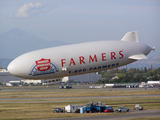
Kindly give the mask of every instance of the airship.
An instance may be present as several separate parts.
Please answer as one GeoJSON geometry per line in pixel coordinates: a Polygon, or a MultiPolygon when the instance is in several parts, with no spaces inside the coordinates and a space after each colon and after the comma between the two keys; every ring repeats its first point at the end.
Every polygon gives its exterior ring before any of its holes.
{"type": "Polygon", "coordinates": [[[8,69],[9,73],[15,76],[27,79],[42,79],[63,78],[61,77],[76,75],[89,73],[101,71],[120,67],[121,66],[129,64],[138,60],[148,59],[147,55],[156,48],[152,48],[147,45],[140,43],[139,42],[137,30],[132,32],[129,32],[125,34],[125,35],[121,40],[117,41],[97,41],[81,43],[61,46],[54,47],[43,49],[38,50],[26,53],[16,58],[8,65],[8,69]]]}

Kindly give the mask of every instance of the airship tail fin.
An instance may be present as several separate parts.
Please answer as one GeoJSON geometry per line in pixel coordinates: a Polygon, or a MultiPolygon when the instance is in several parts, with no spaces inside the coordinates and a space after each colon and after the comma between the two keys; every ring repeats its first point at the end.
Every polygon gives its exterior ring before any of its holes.
{"type": "Polygon", "coordinates": [[[138,32],[136,31],[132,31],[134,32],[127,32],[123,38],[122,37],[121,41],[126,41],[135,42],[139,42],[138,36],[138,32]]]}
{"type": "Polygon", "coordinates": [[[139,55],[135,55],[128,57],[129,59],[138,60],[148,59],[148,57],[146,55],[142,54],[137,54],[139,55]]]}

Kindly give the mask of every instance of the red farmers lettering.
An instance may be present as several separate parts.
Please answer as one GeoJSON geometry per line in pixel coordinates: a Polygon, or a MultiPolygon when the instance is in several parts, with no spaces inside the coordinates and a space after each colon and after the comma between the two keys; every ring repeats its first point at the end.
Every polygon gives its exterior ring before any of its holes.
{"type": "Polygon", "coordinates": [[[89,55],[89,62],[90,64],[92,60],[93,63],[95,59],[95,62],[97,62],[97,57],[95,53],[94,57],[93,59],[91,55],[89,55]]]}
{"type": "Polygon", "coordinates": [[[63,67],[65,66],[63,65],[67,62],[63,61],[67,59],[61,59],[62,68],[63,67]]]}
{"type": "Polygon", "coordinates": [[[69,66],[71,66],[71,64],[76,65],[74,60],[75,59],[71,58],[69,66]]]}
{"type": "Polygon", "coordinates": [[[111,52],[111,60],[113,60],[113,58],[116,59],[115,55],[117,54],[115,52],[111,52]]]}
{"type": "Polygon", "coordinates": [[[121,50],[120,52],[119,50],[119,55],[120,55],[122,56],[118,58],[121,59],[123,58],[123,53],[122,55],[123,50],[121,50]]]}
{"type": "Polygon", "coordinates": [[[84,63],[85,65],[84,58],[83,56],[82,56],[79,57],[80,64],[84,63]]]}
{"type": "Polygon", "coordinates": [[[106,53],[102,53],[102,61],[106,61],[107,60],[105,54],[106,56],[106,53]]]}

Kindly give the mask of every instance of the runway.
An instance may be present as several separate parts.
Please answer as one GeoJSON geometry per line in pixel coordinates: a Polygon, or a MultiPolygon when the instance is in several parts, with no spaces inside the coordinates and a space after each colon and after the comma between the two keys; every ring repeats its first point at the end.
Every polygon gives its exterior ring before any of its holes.
{"type": "MultiPolygon", "coordinates": [[[[124,114],[123,113],[121,114],[109,115],[107,114],[109,113],[105,113],[108,115],[101,116],[84,117],[64,118],[48,119],[42,119],[45,120],[76,120],[74,119],[79,120],[83,120],[81,119],[86,120],[122,120],[135,118],[139,118],[146,117],[144,118],[153,117],[160,117],[160,110],[144,110],[142,111],[132,111],[128,113],[124,114]]],[[[94,114],[95,113],[91,113],[89,114],[94,114]]],[[[90,113],[86,113],[88,114],[90,113]]],[[[99,114],[101,114],[100,112],[99,114]]]]}
{"type": "MultiPolygon", "coordinates": [[[[132,97],[130,98],[134,97],[132,98],[139,97],[153,97],[160,96],[160,95],[128,95],[124,96],[94,96],[80,97],[50,97],[46,98],[48,97],[39,98],[33,97],[35,98],[1,98],[0,101],[0,103],[38,103],[53,102],[68,102],[67,99],[82,99],[91,98],[91,99],[94,98],[114,98],[113,101],[116,97],[116,101],[119,97],[120,98],[132,97]],[[56,100],[56,99],[59,101],[22,101],[25,100],[56,100]],[[6,101],[7,100],[11,101],[9,100],[12,100],[15,102],[1,102],[2,101],[4,100],[6,101]],[[65,99],[65,101],[61,101],[58,99],[65,99]]],[[[78,100],[79,101],[84,101],[82,100],[78,100]]],[[[77,101],[75,100],[73,100],[75,101],[77,101]]]]}

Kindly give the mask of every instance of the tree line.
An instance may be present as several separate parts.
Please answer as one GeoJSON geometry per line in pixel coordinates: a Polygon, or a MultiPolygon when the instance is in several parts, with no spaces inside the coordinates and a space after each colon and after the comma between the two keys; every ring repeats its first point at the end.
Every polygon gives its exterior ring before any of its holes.
{"type": "Polygon", "coordinates": [[[160,80],[160,67],[154,70],[153,71],[152,66],[149,70],[147,67],[145,67],[140,69],[138,68],[128,68],[130,69],[123,68],[121,69],[117,68],[105,71],[98,72],[102,75],[102,80],[98,80],[97,83],[115,83],[132,82],[146,82],[150,80],[154,80],[155,81],[160,80]]]}

